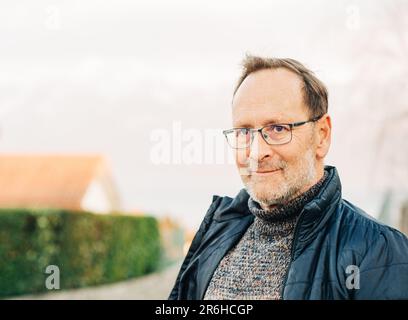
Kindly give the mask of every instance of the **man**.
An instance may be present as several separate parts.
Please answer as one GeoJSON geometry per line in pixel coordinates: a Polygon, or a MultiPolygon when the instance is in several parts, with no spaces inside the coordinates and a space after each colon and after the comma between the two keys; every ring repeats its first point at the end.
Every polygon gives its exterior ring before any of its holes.
{"type": "Polygon", "coordinates": [[[375,220],[358,208],[341,197],[341,186],[338,174],[334,167],[324,165],[324,159],[329,150],[331,139],[331,119],[328,113],[328,95],[324,85],[313,73],[300,63],[291,59],[271,59],[249,56],[244,61],[243,73],[234,92],[232,107],[233,129],[224,131],[229,145],[235,150],[236,162],[245,188],[234,198],[213,196],[213,201],[193,241],[181,268],[169,299],[408,299],[408,239],[400,232],[375,220]]]}

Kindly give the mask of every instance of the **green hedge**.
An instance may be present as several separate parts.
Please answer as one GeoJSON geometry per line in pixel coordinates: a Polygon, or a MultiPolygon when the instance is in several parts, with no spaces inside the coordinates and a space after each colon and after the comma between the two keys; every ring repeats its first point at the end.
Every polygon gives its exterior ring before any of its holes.
{"type": "Polygon", "coordinates": [[[99,215],[86,212],[72,212],[60,210],[0,209],[0,297],[45,291],[45,280],[49,275],[44,272],[48,265],[57,265],[60,270],[60,289],[74,288],[118,281],[142,275],[156,269],[159,263],[161,252],[160,236],[157,220],[152,217],[139,217],[119,215],[99,215]]]}

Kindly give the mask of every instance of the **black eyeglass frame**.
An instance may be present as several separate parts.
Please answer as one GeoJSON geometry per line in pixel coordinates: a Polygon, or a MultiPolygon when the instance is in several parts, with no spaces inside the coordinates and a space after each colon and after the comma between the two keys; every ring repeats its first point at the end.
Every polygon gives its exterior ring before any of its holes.
{"type": "Polygon", "coordinates": [[[226,138],[228,144],[231,148],[236,149],[245,149],[249,147],[252,143],[255,135],[254,133],[257,132],[261,133],[261,135],[264,141],[269,145],[282,145],[290,143],[292,140],[292,132],[293,128],[295,128],[311,122],[315,122],[321,119],[325,114],[325,113],[313,118],[306,121],[297,122],[293,123],[285,123],[269,124],[264,126],[260,128],[255,129],[242,127],[238,127],[230,129],[224,130],[222,132],[226,138]],[[286,142],[282,143],[268,143],[262,133],[262,130],[267,127],[271,127],[272,126],[288,126],[290,129],[290,140],[286,142]],[[239,148],[231,146],[228,139],[228,134],[233,132],[237,129],[248,129],[251,134],[251,138],[248,146],[243,147],[239,148]]]}

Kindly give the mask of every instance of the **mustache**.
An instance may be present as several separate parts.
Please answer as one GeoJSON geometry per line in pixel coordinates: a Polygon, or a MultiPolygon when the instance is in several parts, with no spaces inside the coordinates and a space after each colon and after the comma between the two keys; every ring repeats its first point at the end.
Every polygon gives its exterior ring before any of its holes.
{"type": "Polygon", "coordinates": [[[259,171],[273,171],[282,169],[282,170],[286,169],[287,165],[287,162],[281,159],[276,159],[278,158],[260,161],[259,161],[249,157],[242,161],[238,162],[238,166],[239,174],[243,176],[249,176],[253,174],[254,172],[259,171]]]}
{"type": "Polygon", "coordinates": [[[253,172],[258,171],[274,171],[286,168],[287,164],[285,161],[281,160],[277,160],[272,163],[270,162],[263,162],[259,163],[256,161],[252,162],[250,161],[248,165],[248,169],[253,172]]]}

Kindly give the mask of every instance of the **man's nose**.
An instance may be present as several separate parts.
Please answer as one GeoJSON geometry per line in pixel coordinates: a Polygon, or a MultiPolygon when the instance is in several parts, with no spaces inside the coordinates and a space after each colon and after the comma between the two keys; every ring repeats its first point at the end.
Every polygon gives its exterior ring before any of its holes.
{"type": "Polygon", "coordinates": [[[256,161],[258,162],[264,160],[264,159],[272,156],[273,151],[270,145],[266,142],[262,136],[262,133],[258,131],[259,132],[255,132],[252,143],[250,148],[250,152],[249,156],[251,160],[252,161],[256,161]]]}

